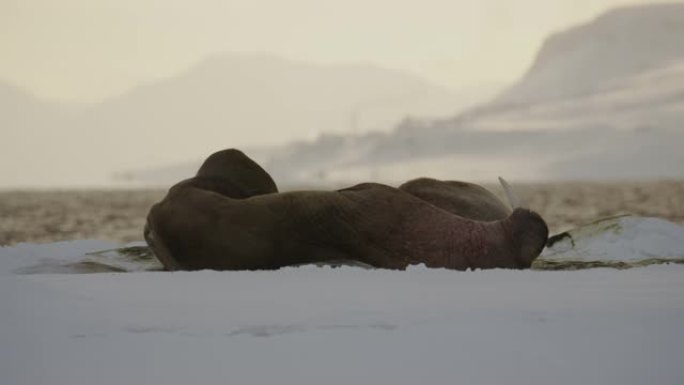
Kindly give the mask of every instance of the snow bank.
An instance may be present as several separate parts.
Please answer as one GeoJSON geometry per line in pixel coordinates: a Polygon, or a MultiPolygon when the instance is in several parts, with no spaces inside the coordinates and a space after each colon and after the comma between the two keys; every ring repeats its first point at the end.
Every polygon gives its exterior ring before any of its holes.
{"type": "Polygon", "coordinates": [[[272,272],[145,272],[128,274],[34,275],[0,275],[0,370],[3,384],[61,385],[96,384],[298,384],[498,384],[681,384],[684,376],[681,360],[684,349],[684,334],[680,332],[684,316],[684,266],[660,266],[623,271],[602,269],[576,272],[494,271],[460,272],[420,268],[403,272],[341,268],[290,268],[272,272]]]}
{"type": "Polygon", "coordinates": [[[632,262],[649,259],[684,259],[684,227],[678,225],[662,219],[626,215],[617,217],[601,219],[589,224],[555,236],[551,239],[550,244],[543,252],[541,257],[548,260],[619,261],[632,262]]]}

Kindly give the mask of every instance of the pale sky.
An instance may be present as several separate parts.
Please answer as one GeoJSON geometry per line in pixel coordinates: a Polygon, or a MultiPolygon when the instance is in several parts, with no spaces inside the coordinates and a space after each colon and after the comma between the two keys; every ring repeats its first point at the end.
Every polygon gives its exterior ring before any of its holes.
{"type": "Polygon", "coordinates": [[[414,72],[436,83],[457,89],[484,83],[508,83],[521,76],[530,64],[543,40],[550,33],[590,19],[609,8],[627,4],[647,3],[651,1],[597,0],[488,0],[470,1],[448,0],[192,0],[0,0],[0,79],[27,88],[38,96],[80,102],[93,102],[122,92],[142,82],[173,75],[212,54],[223,52],[268,52],[294,59],[317,62],[362,62],[414,72]]]}

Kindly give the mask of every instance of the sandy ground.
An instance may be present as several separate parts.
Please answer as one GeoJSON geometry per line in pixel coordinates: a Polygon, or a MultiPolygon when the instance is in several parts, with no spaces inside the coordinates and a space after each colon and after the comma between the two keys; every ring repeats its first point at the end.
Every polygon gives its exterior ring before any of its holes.
{"type": "MultiPolygon", "coordinates": [[[[145,217],[150,206],[164,196],[165,190],[134,190],[130,191],[22,191],[0,192],[0,245],[9,245],[24,242],[49,242],[78,239],[98,239],[125,242],[141,240],[145,217]]],[[[548,221],[552,234],[601,217],[626,213],[658,217],[684,225],[684,181],[662,181],[658,182],[602,183],[578,183],[516,184],[514,188],[529,206],[540,213],[548,221]]],[[[487,187],[499,194],[500,190],[496,185],[487,187]]]]}

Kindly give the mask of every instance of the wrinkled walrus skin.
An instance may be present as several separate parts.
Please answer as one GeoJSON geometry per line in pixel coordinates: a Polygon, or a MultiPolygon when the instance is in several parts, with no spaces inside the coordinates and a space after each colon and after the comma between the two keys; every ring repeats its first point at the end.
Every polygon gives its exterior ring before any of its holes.
{"type": "Polygon", "coordinates": [[[302,191],[278,193],[275,184],[267,172],[240,151],[232,149],[215,153],[206,160],[195,177],[182,181],[171,188],[165,198],[150,209],[145,230],[145,239],[167,270],[197,270],[201,269],[234,270],[276,269],[285,266],[321,262],[348,260],[358,261],[378,268],[403,269],[410,265],[423,263],[427,266],[462,270],[481,268],[528,268],[544,247],[548,236],[547,225],[537,213],[519,207],[511,212],[492,194],[478,186],[459,182],[442,182],[424,178],[409,182],[397,188],[375,183],[366,183],[335,191],[302,191]]]}
{"type": "Polygon", "coordinates": [[[481,221],[491,221],[503,219],[510,215],[511,210],[492,193],[486,189],[478,185],[470,183],[457,181],[441,181],[429,178],[418,178],[402,184],[399,189],[405,191],[442,209],[465,218],[481,221]]]}

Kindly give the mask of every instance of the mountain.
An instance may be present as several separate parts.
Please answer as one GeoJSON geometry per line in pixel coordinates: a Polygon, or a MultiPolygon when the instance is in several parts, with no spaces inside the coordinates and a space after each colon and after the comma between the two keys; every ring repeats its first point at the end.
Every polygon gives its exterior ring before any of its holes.
{"type": "Polygon", "coordinates": [[[407,115],[439,116],[453,113],[463,106],[464,98],[410,74],[366,65],[315,65],[264,55],[221,55],[206,60],[173,78],[139,87],[117,98],[97,106],[87,112],[81,125],[98,128],[107,138],[107,143],[118,143],[118,147],[131,149],[136,158],[131,164],[144,161],[151,163],[179,160],[225,146],[280,144],[299,139],[312,138],[323,133],[345,133],[389,129],[407,115]],[[144,150],[145,143],[155,143],[168,149],[155,154],[144,150]],[[129,138],[136,138],[137,145],[129,143],[129,138]]]}
{"type": "Polygon", "coordinates": [[[529,71],[516,83],[490,102],[441,121],[407,120],[388,134],[332,138],[308,144],[300,143],[267,152],[255,152],[284,184],[339,184],[367,179],[398,183],[408,178],[425,175],[442,178],[493,181],[498,174],[521,180],[563,180],[574,179],[607,180],[684,178],[684,43],[684,3],[628,7],[612,10],[590,22],[553,35],[546,41],[529,71]]]}
{"type": "Polygon", "coordinates": [[[553,180],[586,179],[595,180],[684,178],[684,44],[684,3],[630,6],[612,10],[588,22],[554,34],[547,39],[526,75],[491,101],[459,113],[448,92],[410,75],[364,66],[315,66],[264,56],[230,56],[213,58],[171,79],[149,84],[90,109],[70,123],[81,146],[62,148],[64,153],[73,153],[100,166],[99,172],[119,170],[124,179],[167,185],[190,175],[204,156],[219,148],[240,147],[262,164],[282,186],[338,185],[370,180],[394,183],[420,175],[451,179],[493,181],[498,174],[514,180],[553,180]],[[453,116],[439,120],[407,118],[390,130],[369,132],[371,127],[429,110],[432,116],[453,116]],[[275,144],[262,147],[238,140],[242,131],[275,144]],[[287,141],[285,128],[307,140],[287,141]],[[316,136],[304,134],[322,129],[316,136]],[[183,164],[181,159],[196,159],[183,164]]]}
{"type": "MultiPolygon", "coordinates": [[[[0,81],[0,125],[3,129],[3,136],[8,137],[18,136],[23,132],[32,131],[44,126],[48,122],[61,119],[68,114],[68,109],[64,106],[48,101],[40,99],[18,87],[7,82],[0,81]]],[[[9,141],[2,142],[7,145],[9,141]]]]}
{"type": "Polygon", "coordinates": [[[260,144],[280,144],[299,139],[313,138],[328,133],[342,133],[389,129],[406,116],[437,116],[451,114],[478,99],[477,92],[458,93],[432,84],[413,74],[361,64],[312,64],[259,54],[223,54],[206,59],[176,76],[141,85],[118,96],[68,114],[56,113],[60,108],[9,87],[0,87],[0,109],[9,112],[0,117],[3,130],[13,133],[4,139],[1,186],[106,185],[112,183],[111,175],[122,170],[172,163],[203,156],[210,151],[227,147],[260,144]],[[17,173],[13,164],[21,164],[25,172],[17,173]],[[53,171],[43,172],[48,158],[53,171]]]}
{"type": "Polygon", "coordinates": [[[529,104],[583,96],[603,92],[620,85],[625,79],[674,64],[684,58],[684,45],[682,41],[684,34],[684,3],[671,3],[628,7],[611,10],[585,24],[552,35],[544,43],[529,71],[519,81],[491,103],[490,107],[495,106],[529,104]]]}

